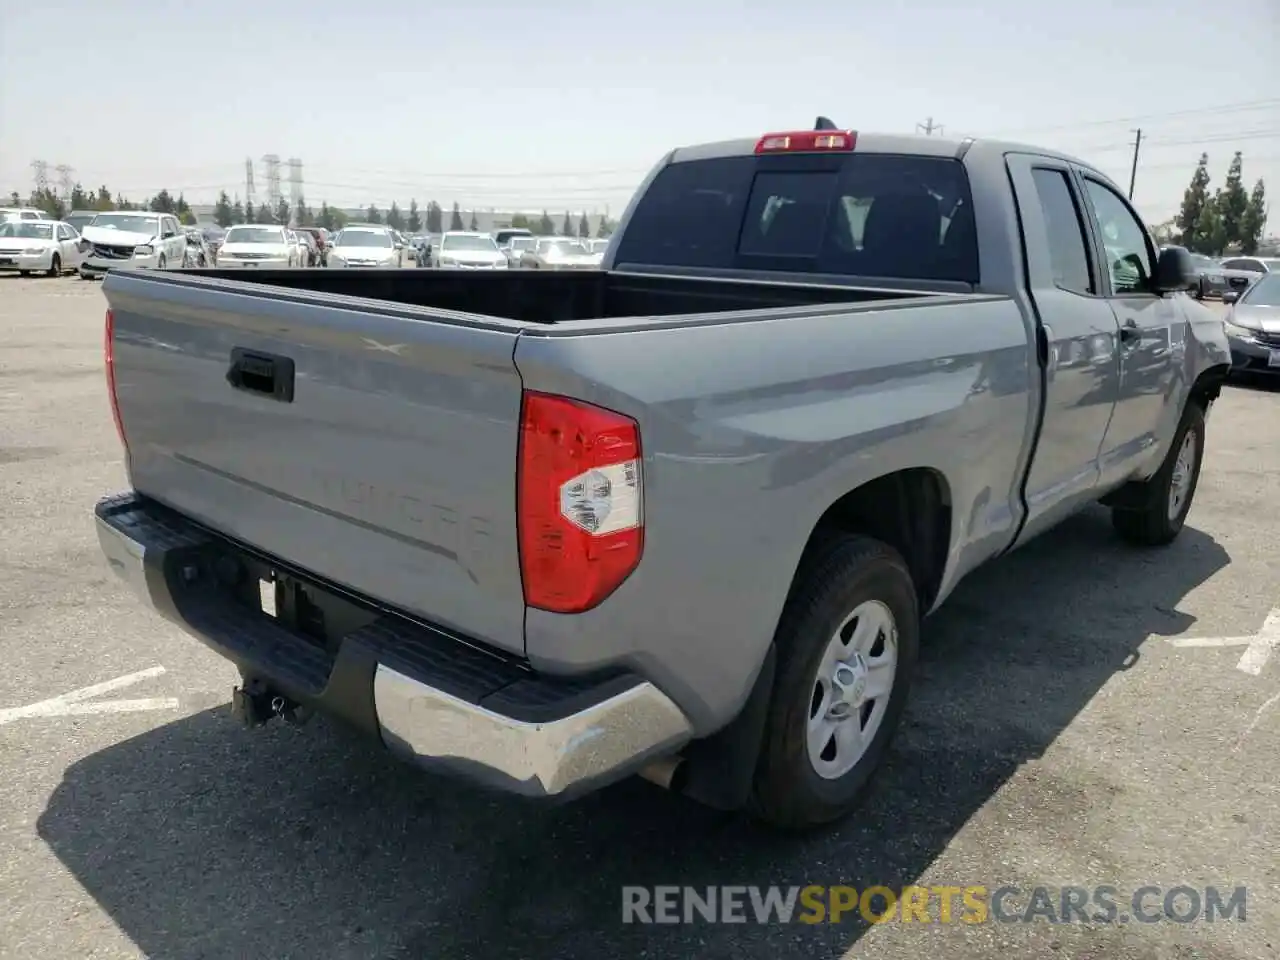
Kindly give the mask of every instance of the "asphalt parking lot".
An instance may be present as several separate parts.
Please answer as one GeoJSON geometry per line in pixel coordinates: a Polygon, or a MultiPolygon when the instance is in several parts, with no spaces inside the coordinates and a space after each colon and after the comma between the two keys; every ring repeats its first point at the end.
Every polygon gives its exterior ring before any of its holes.
{"type": "Polygon", "coordinates": [[[0,809],[0,957],[311,958],[572,958],[989,957],[1223,960],[1277,956],[1280,943],[1280,649],[1268,660],[1264,620],[1280,603],[1280,509],[1280,389],[1230,387],[1212,413],[1204,472],[1187,529],[1173,548],[1151,554],[1121,547],[1100,507],[974,575],[927,626],[921,679],[888,765],[862,812],[833,831],[799,838],[774,836],[736,817],[704,811],[637,779],[568,806],[539,809],[406,769],[334,724],[241,731],[226,710],[235,671],[134,602],[101,562],[90,516],[95,499],[126,485],[101,373],[103,295],[97,283],[0,277],[0,809]],[[1245,922],[870,924],[852,914],[841,924],[623,925],[622,886],[802,885],[1116,886],[1122,906],[1140,886],[1248,888],[1245,922]],[[66,696],[120,678],[117,687],[66,696]]]}

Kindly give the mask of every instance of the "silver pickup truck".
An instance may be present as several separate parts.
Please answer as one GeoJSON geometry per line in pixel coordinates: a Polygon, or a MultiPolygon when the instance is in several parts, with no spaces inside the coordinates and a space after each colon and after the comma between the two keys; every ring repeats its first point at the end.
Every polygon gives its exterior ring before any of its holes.
{"type": "Polygon", "coordinates": [[[145,602],[240,668],[231,709],[248,725],[324,712],[345,718],[405,757],[523,795],[566,798],[637,772],[700,801],[792,828],[832,821],[852,809],[885,753],[909,691],[922,623],[966,574],[1097,500],[1111,506],[1119,536],[1141,546],[1165,545],[1179,534],[1196,489],[1208,415],[1230,362],[1221,321],[1186,294],[1197,278],[1185,249],[1158,249],[1120,190],[1094,167],[1065,155],[1007,143],[822,130],[679,148],[664,156],[632,200],[599,271],[111,271],[106,279],[106,375],[132,489],[95,507],[101,545],[111,565],[145,602]]]}

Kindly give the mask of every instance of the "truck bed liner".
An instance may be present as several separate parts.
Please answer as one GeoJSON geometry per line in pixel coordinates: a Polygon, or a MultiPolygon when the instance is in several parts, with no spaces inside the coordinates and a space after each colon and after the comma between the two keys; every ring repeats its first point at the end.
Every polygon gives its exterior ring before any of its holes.
{"type": "Polygon", "coordinates": [[[613,273],[601,271],[557,271],[371,270],[354,268],[302,270],[187,270],[173,273],[245,284],[337,295],[500,318],[534,324],[553,324],[579,320],[682,315],[833,303],[883,302],[928,296],[924,292],[839,286],[613,273]]]}

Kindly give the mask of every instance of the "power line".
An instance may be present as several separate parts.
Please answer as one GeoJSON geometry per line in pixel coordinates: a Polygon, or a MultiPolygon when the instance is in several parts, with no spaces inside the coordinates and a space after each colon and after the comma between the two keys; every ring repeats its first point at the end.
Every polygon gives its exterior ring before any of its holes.
{"type": "MultiPolygon", "coordinates": [[[[1100,120],[1084,121],[1048,127],[1034,128],[1025,128],[1009,131],[1018,134],[1051,132],[1123,124],[1149,122],[1159,120],[1198,116],[1214,113],[1236,112],[1267,108],[1280,107],[1280,99],[1275,98],[1253,101],[1242,101],[1199,108],[1100,120]]],[[[986,135],[995,138],[1000,138],[1007,134],[998,133],[986,135]]]]}

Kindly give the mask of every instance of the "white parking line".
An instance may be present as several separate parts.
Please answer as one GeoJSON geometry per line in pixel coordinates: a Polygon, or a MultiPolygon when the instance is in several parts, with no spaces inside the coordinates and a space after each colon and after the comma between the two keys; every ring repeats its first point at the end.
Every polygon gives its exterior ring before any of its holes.
{"type": "Polygon", "coordinates": [[[0,726],[21,719],[152,711],[178,708],[179,701],[172,697],[109,701],[83,702],[89,699],[127,687],[146,679],[164,674],[166,670],[162,665],[150,668],[77,690],[49,699],[25,706],[0,710],[0,726]]]}
{"type": "Polygon", "coordinates": [[[1280,610],[1273,610],[1266,619],[1259,634],[1251,642],[1237,665],[1238,669],[1253,675],[1259,675],[1273,652],[1280,646],[1280,610]]]}
{"type": "Polygon", "coordinates": [[[1237,663],[1237,669],[1251,675],[1260,675],[1271,656],[1280,646],[1280,609],[1273,609],[1266,618],[1258,634],[1250,636],[1206,637],[1171,637],[1164,640],[1172,646],[1182,648],[1227,647],[1243,646],[1247,648],[1237,663]]]}

